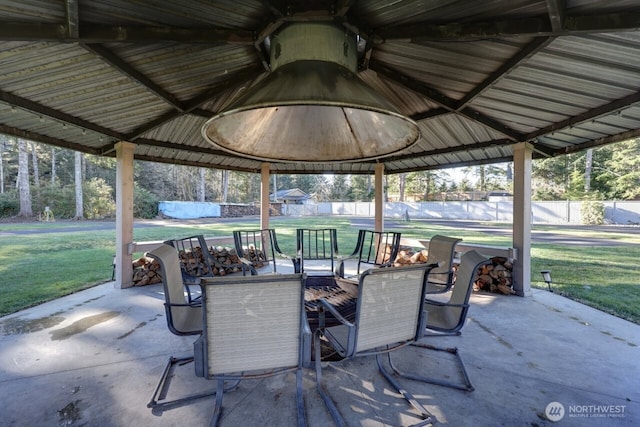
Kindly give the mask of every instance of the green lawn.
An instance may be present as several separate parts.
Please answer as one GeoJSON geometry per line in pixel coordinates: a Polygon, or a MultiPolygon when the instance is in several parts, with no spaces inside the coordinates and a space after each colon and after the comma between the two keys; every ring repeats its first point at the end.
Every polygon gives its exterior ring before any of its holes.
{"type": "MultiPolygon", "coordinates": [[[[82,222],[28,223],[0,224],[0,315],[4,315],[110,280],[115,242],[115,226],[103,231],[94,222],[82,222]],[[12,234],[20,230],[30,230],[31,234],[12,234]]],[[[585,246],[542,243],[534,243],[532,250],[532,287],[547,288],[539,272],[544,269],[551,269],[553,276],[553,289],[557,293],[640,324],[640,262],[640,234],[625,234],[612,227],[611,231],[592,231],[585,227],[537,226],[534,231],[561,231],[568,239],[588,236],[619,242],[624,246],[585,246]]],[[[427,239],[436,234],[444,234],[463,238],[465,243],[505,246],[511,246],[510,224],[486,224],[486,228],[500,229],[506,233],[498,234],[461,228],[453,221],[450,226],[432,224],[427,221],[413,221],[401,224],[395,229],[387,225],[388,230],[401,231],[404,237],[427,239]]],[[[280,245],[285,253],[294,253],[295,228],[334,227],[338,229],[338,242],[342,254],[348,254],[353,248],[359,226],[352,226],[350,218],[334,217],[299,218],[271,218],[271,227],[276,229],[280,245]]],[[[133,240],[140,241],[178,238],[201,233],[208,237],[230,236],[233,229],[258,229],[258,219],[234,222],[222,221],[199,225],[171,225],[147,227],[135,226],[133,240]]]]}

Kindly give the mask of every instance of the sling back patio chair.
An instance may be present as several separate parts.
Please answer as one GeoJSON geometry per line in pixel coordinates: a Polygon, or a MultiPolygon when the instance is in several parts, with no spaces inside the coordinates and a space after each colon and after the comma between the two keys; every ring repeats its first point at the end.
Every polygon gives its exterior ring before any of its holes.
{"type": "Polygon", "coordinates": [[[311,334],[304,311],[304,274],[283,274],[279,275],[240,276],[211,279],[203,279],[203,334],[194,344],[196,375],[216,381],[217,387],[216,399],[210,425],[216,426],[221,416],[225,382],[261,378],[292,372],[296,372],[296,395],[298,426],[306,426],[306,419],[302,386],[303,366],[310,366],[310,354],[311,334]]]}
{"type": "Polygon", "coordinates": [[[456,245],[463,239],[439,235],[435,235],[430,239],[428,251],[427,263],[439,263],[438,267],[433,269],[429,276],[429,282],[427,288],[427,293],[443,293],[449,291],[453,285],[454,279],[453,265],[456,245]]]}
{"type": "MultiPolygon", "coordinates": [[[[190,302],[186,295],[177,252],[173,246],[163,244],[147,254],[159,263],[165,299],[164,303],[167,325],[170,332],[179,336],[198,335],[202,334],[202,305],[198,302],[190,302]]],[[[212,395],[215,391],[191,395],[174,400],[168,400],[163,398],[168,392],[170,376],[176,364],[187,364],[195,359],[191,356],[178,358],[171,356],[162,374],[159,382],[148,405],[149,408],[154,408],[167,406],[190,400],[212,395]]]]}
{"type": "MultiPolygon", "coordinates": [[[[417,401],[410,392],[400,385],[385,365],[383,358],[385,353],[391,364],[391,353],[416,341],[422,336],[425,326],[424,300],[426,283],[430,270],[435,266],[428,264],[416,264],[416,265],[367,270],[361,274],[359,280],[355,320],[350,322],[340,315],[339,311],[326,300],[322,299],[319,309],[319,326],[314,335],[314,349],[317,389],[337,425],[346,425],[336,405],[322,383],[321,338],[343,358],[353,358],[359,356],[375,355],[379,370],[387,381],[419,412],[423,421],[416,425],[425,425],[433,423],[433,417],[424,406],[417,401]],[[336,326],[325,326],[325,316],[330,314],[343,323],[336,326]]],[[[418,376],[411,376],[411,378],[420,380],[418,376]]]]}
{"type": "Polygon", "coordinates": [[[242,262],[251,266],[252,274],[262,273],[262,268],[266,266],[271,266],[270,273],[277,273],[277,258],[287,259],[293,262],[293,258],[283,253],[279,246],[276,235],[275,229],[261,229],[259,230],[234,230],[233,233],[235,249],[242,262]]]}
{"type": "MultiPolygon", "coordinates": [[[[456,283],[447,301],[434,300],[435,296],[426,295],[425,302],[425,309],[428,313],[426,325],[426,336],[460,335],[466,320],[470,305],[469,301],[474,282],[477,277],[477,272],[480,267],[492,261],[474,250],[462,254],[461,263],[457,273],[456,283]]],[[[429,382],[440,385],[473,392],[473,386],[469,378],[463,361],[457,347],[449,348],[438,347],[422,341],[413,345],[427,349],[452,354],[459,365],[464,378],[464,384],[460,384],[430,377],[429,382]]]]}
{"type": "Polygon", "coordinates": [[[426,308],[429,313],[427,324],[427,329],[439,332],[439,335],[460,335],[460,330],[464,325],[470,306],[469,302],[471,293],[473,288],[473,284],[477,277],[477,272],[480,267],[490,263],[490,259],[474,250],[464,253],[461,257],[461,262],[457,272],[456,284],[450,294],[440,296],[432,295],[427,295],[425,300],[426,308]]]}
{"type": "Polygon", "coordinates": [[[342,259],[338,262],[336,273],[340,278],[351,277],[357,277],[366,269],[374,267],[388,267],[393,265],[398,253],[400,243],[401,233],[397,232],[382,232],[367,230],[359,230],[358,236],[355,249],[349,256],[342,259]],[[355,275],[350,275],[345,276],[345,265],[352,262],[356,262],[355,275]]]}
{"type": "Polygon", "coordinates": [[[339,254],[337,239],[337,232],[335,228],[314,229],[298,228],[296,231],[296,257],[294,260],[294,267],[296,272],[307,273],[315,275],[333,275],[335,267],[339,254]]]}

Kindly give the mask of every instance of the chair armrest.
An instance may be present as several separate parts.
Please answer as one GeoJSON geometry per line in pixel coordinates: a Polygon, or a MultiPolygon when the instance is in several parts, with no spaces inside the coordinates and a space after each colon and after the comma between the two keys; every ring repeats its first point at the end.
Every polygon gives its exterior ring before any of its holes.
{"type": "Polygon", "coordinates": [[[312,334],[307,317],[306,312],[303,312],[303,324],[301,330],[301,346],[302,344],[301,353],[302,360],[301,362],[303,367],[307,368],[311,366],[311,352],[312,334]]]}
{"type": "Polygon", "coordinates": [[[331,344],[331,345],[342,357],[347,358],[353,357],[356,350],[355,340],[356,332],[356,325],[346,319],[336,310],[334,306],[324,299],[320,299],[318,306],[318,327],[317,331],[325,337],[331,344]],[[333,326],[325,329],[325,311],[330,312],[341,324],[347,328],[347,332],[346,339],[340,339],[331,332],[336,328],[340,328],[343,326],[333,326]]]}
{"type": "Polygon", "coordinates": [[[470,307],[470,304],[455,304],[446,302],[442,302],[433,300],[425,299],[425,304],[436,306],[445,307],[455,307],[466,308],[470,307]]]}
{"type": "Polygon", "coordinates": [[[187,296],[189,304],[197,303],[199,306],[201,302],[201,295],[196,296],[198,297],[193,297],[191,287],[194,286],[200,286],[201,281],[201,277],[194,277],[186,276],[183,272],[183,284],[187,291],[187,296]]]}
{"type": "Polygon", "coordinates": [[[238,257],[242,265],[243,270],[247,267],[250,271],[252,276],[254,275],[258,275],[257,271],[251,261],[243,257],[238,257]]]}
{"type": "Polygon", "coordinates": [[[192,302],[178,303],[170,303],[164,302],[164,306],[169,308],[172,307],[184,307],[201,308],[202,304],[200,300],[199,299],[192,302]]]}
{"type": "Polygon", "coordinates": [[[343,317],[338,311],[330,302],[323,298],[319,300],[318,311],[320,328],[324,328],[324,315],[325,311],[330,312],[335,318],[337,320],[341,323],[349,327],[355,327],[355,325],[343,317]]]}

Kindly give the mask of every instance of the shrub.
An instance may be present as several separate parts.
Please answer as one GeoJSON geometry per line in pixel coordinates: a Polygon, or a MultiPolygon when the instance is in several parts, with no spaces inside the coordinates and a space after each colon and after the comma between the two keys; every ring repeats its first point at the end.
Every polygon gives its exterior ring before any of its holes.
{"type": "Polygon", "coordinates": [[[83,183],[83,202],[84,216],[88,219],[100,219],[115,216],[115,202],[112,195],[113,191],[112,187],[102,178],[93,178],[83,183]]]}
{"type": "Polygon", "coordinates": [[[603,203],[599,201],[583,201],[580,208],[581,218],[582,223],[588,225],[600,225],[604,223],[604,215],[605,209],[603,203]]]}
{"type": "Polygon", "coordinates": [[[136,185],[134,188],[134,203],[133,214],[135,218],[140,218],[151,219],[156,217],[158,213],[158,201],[155,195],[149,191],[136,185]]]}
{"type": "Polygon", "coordinates": [[[16,192],[12,191],[13,192],[0,193],[0,217],[8,217],[17,215],[19,211],[19,201],[18,196],[16,192]]]}
{"type": "Polygon", "coordinates": [[[32,186],[32,200],[34,213],[43,213],[47,205],[53,213],[56,219],[66,219],[75,217],[75,191],[73,185],[68,185],[63,187],[51,184],[38,188],[32,186]]]}

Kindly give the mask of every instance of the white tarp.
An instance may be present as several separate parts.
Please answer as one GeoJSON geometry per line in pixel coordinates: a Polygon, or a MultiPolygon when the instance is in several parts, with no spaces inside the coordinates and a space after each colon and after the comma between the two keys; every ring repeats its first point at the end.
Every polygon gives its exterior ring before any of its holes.
{"type": "Polygon", "coordinates": [[[177,219],[190,219],[210,217],[221,217],[221,209],[219,203],[203,202],[166,201],[161,201],[159,204],[159,213],[165,216],[177,219]]]}

